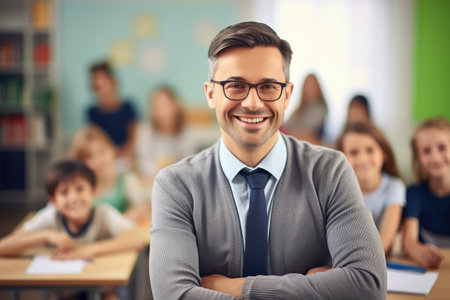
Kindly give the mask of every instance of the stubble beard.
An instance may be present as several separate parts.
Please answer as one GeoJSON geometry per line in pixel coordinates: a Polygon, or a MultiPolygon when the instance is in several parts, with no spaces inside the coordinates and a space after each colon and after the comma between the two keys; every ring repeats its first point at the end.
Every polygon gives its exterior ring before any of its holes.
{"type": "MultiPolygon", "coordinates": [[[[247,138],[235,130],[227,126],[220,125],[220,126],[224,132],[228,134],[231,138],[242,146],[246,147],[247,148],[255,148],[260,146],[264,144],[275,134],[277,130],[273,132],[265,134],[260,137],[253,137],[247,138]]],[[[253,130],[249,129],[245,129],[246,132],[251,135],[252,134],[257,135],[259,130],[260,129],[253,130]]]]}

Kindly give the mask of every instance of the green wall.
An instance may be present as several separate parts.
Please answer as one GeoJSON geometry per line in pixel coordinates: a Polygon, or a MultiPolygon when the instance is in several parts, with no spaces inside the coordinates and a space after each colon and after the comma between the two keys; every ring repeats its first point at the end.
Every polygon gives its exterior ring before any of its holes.
{"type": "Polygon", "coordinates": [[[416,16],[415,54],[414,93],[414,98],[413,115],[416,121],[426,118],[438,115],[444,116],[450,119],[450,1],[446,0],[416,0],[416,16]]]}

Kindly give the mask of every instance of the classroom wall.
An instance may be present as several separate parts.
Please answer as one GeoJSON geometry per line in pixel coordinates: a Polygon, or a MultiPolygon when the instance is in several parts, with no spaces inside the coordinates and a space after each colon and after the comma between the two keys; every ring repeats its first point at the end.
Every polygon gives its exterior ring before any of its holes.
{"type": "Polygon", "coordinates": [[[446,0],[415,0],[416,9],[415,18],[416,19],[415,34],[415,53],[414,62],[415,66],[414,79],[414,95],[413,116],[416,121],[436,115],[442,115],[450,119],[450,74],[449,76],[450,65],[450,1],[446,0]]]}
{"type": "MultiPolygon", "coordinates": [[[[257,20],[268,24],[282,33],[277,15],[278,5],[288,0],[211,1],[201,0],[184,1],[180,0],[163,1],[123,0],[108,1],[100,0],[61,0],[59,6],[60,24],[58,46],[60,54],[61,109],[62,131],[71,133],[84,124],[84,111],[93,98],[89,85],[87,69],[91,62],[105,56],[115,56],[118,64],[117,70],[122,94],[136,101],[141,119],[146,117],[147,98],[151,90],[160,83],[171,83],[180,93],[187,106],[206,108],[202,84],[206,77],[207,68],[206,51],[211,38],[222,28],[232,23],[245,20],[257,20]],[[145,26],[152,28],[146,31],[145,26]]],[[[450,44],[447,34],[450,24],[450,1],[444,0],[378,0],[381,9],[379,21],[387,47],[380,49],[379,43],[373,50],[375,54],[381,51],[387,55],[377,70],[379,82],[373,93],[368,93],[373,101],[374,117],[392,143],[403,178],[408,182],[414,180],[411,170],[411,154],[409,142],[416,123],[426,117],[442,113],[450,118],[450,103],[444,94],[448,89],[448,79],[450,44]],[[383,66],[388,72],[379,71],[383,66]]],[[[330,113],[335,114],[345,110],[347,97],[343,97],[330,113]]],[[[335,117],[336,123],[330,128],[340,129],[341,117],[335,117]]],[[[361,5],[371,5],[373,0],[365,0],[361,5]]],[[[298,88],[300,80],[293,74],[298,88]]],[[[283,19],[294,21],[290,16],[283,19]]],[[[291,45],[296,43],[289,37],[291,45]]]]}
{"type": "Polygon", "coordinates": [[[411,168],[411,153],[409,142],[414,126],[412,115],[413,66],[414,28],[414,2],[409,0],[363,0],[359,1],[311,0],[272,0],[275,27],[281,36],[288,40],[293,48],[294,53],[291,66],[291,79],[294,83],[294,90],[287,116],[298,107],[302,83],[306,74],[312,71],[318,75],[329,109],[325,131],[328,142],[333,143],[344,127],[348,103],[353,95],[359,93],[367,95],[370,101],[373,120],[385,133],[393,148],[402,177],[408,183],[414,180],[411,168]]]}
{"type": "Polygon", "coordinates": [[[62,0],[59,4],[59,29],[57,41],[59,50],[60,87],[61,103],[60,108],[62,133],[71,133],[82,127],[85,122],[85,109],[94,102],[89,82],[88,68],[91,63],[108,56],[115,62],[121,94],[135,102],[140,117],[146,118],[148,97],[153,88],[161,84],[170,84],[176,89],[187,106],[197,106],[206,107],[202,82],[207,81],[207,49],[211,40],[218,31],[236,21],[238,6],[236,1],[167,1],[117,0],[113,1],[93,0],[62,0]]]}

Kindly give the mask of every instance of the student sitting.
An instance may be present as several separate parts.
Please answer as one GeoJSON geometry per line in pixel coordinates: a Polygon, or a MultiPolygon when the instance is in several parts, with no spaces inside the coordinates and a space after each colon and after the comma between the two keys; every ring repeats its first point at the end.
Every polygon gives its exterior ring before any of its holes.
{"type": "Polygon", "coordinates": [[[444,118],[433,118],[422,123],[415,132],[411,144],[413,152],[413,165],[418,182],[407,189],[407,204],[404,210],[403,241],[404,252],[415,262],[425,267],[434,268],[440,267],[444,260],[444,254],[436,247],[450,247],[450,129],[450,122],[444,118]]]}
{"type": "Polygon", "coordinates": [[[146,192],[141,185],[136,175],[129,171],[119,171],[115,163],[116,151],[115,147],[107,135],[101,128],[94,126],[88,126],[79,132],[73,140],[71,156],[75,159],[80,160],[94,171],[97,181],[97,185],[94,206],[104,203],[108,204],[114,207],[128,218],[134,221],[139,222],[150,219],[150,193],[146,192]]]}
{"type": "MultiPolygon", "coordinates": [[[[96,181],[94,173],[81,162],[68,160],[57,163],[48,170],[46,178],[46,185],[49,201],[55,209],[44,209],[23,225],[23,229],[13,232],[0,240],[0,256],[15,256],[32,247],[49,244],[54,248],[51,255],[54,259],[90,258],[102,254],[127,250],[140,250],[144,247],[144,243],[138,232],[134,223],[124,217],[112,207],[108,205],[100,205],[94,208],[93,203],[96,181]]],[[[110,292],[104,298],[113,298],[110,292]]]]}
{"type": "Polygon", "coordinates": [[[137,133],[135,162],[136,168],[142,180],[147,187],[151,187],[155,176],[161,169],[176,162],[182,158],[195,152],[194,140],[186,126],[184,109],[179,98],[173,89],[168,86],[159,86],[151,95],[149,99],[149,120],[141,122],[138,127],[137,133]]]}
{"type": "Polygon", "coordinates": [[[124,217],[109,205],[100,205],[93,208],[94,191],[96,182],[94,173],[81,162],[68,160],[60,162],[51,167],[47,173],[46,182],[49,201],[56,209],[52,210],[43,210],[43,214],[38,214],[24,224],[23,229],[13,232],[0,240],[0,256],[11,256],[18,255],[30,248],[47,244],[54,246],[52,257],[56,259],[87,258],[106,253],[125,250],[141,250],[144,245],[134,223],[124,217]]]}
{"type": "Polygon", "coordinates": [[[379,129],[370,123],[366,122],[356,122],[347,125],[337,142],[337,149],[343,151],[354,170],[364,198],[365,203],[371,212],[380,235],[385,253],[387,254],[391,247],[395,236],[399,228],[401,219],[402,209],[405,202],[405,186],[399,177],[393,153],[387,140],[379,129]]]}

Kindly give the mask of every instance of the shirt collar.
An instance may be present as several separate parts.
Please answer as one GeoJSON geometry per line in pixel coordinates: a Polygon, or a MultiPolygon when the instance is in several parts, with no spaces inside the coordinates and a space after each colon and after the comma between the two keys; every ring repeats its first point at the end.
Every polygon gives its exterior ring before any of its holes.
{"type": "Polygon", "coordinates": [[[227,179],[231,182],[238,173],[244,168],[245,168],[251,171],[257,168],[261,168],[267,171],[278,180],[279,180],[283,172],[286,163],[287,155],[286,145],[282,137],[278,132],[278,138],[276,143],[274,146],[262,161],[254,168],[248,166],[243,163],[231,153],[224,143],[222,138],[220,139],[219,154],[219,158],[222,169],[227,179]]]}

